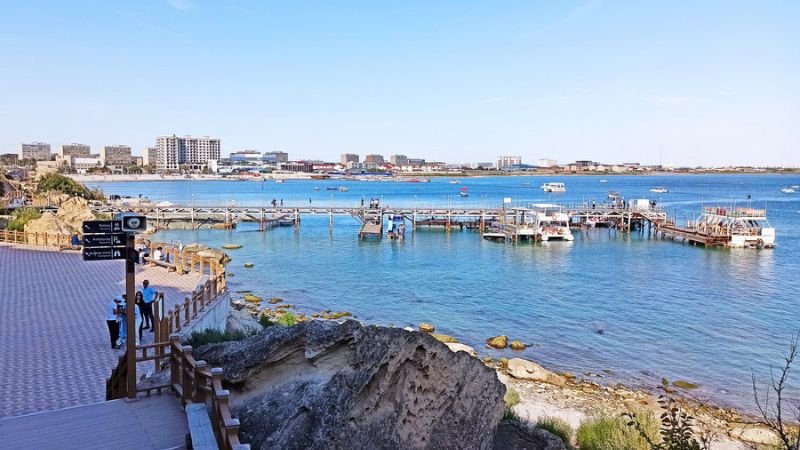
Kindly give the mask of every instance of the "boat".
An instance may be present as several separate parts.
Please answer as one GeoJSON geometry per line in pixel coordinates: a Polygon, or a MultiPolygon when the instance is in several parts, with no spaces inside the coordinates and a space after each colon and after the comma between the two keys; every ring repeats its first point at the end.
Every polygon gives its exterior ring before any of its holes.
{"type": "Polygon", "coordinates": [[[571,232],[569,226],[570,219],[568,215],[562,211],[562,207],[558,205],[548,204],[535,204],[531,206],[534,213],[534,222],[537,228],[537,239],[543,241],[563,240],[564,241],[573,241],[574,237],[571,232]]]}
{"type": "Polygon", "coordinates": [[[781,192],[788,194],[792,194],[797,192],[796,191],[793,187],[786,187],[781,189],[781,192]]]}
{"type": "Polygon", "coordinates": [[[462,197],[468,197],[469,195],[468,188],[464,187],[463,186],[460,190],[459,195],[462,197]]]}
{"type": "Polygon", "coordinates": [[[707,245],[721,244],[734,248],[772,248],[775,244],[775,230],[768,222],[766,216],[766,210],[740,207],[731,208],[717,207],[704,207],[700,216],[695,221],[689,221],[686,231],[709,242],[707,245]]]}
{"type": "Polygon", "coordinates": [[[790,186],[791,188],[796,189],[800,189],[800,185],[794,185],[790,186]]]}
{"type": "Polygon", "coordinates": [[[314,187],[314,189],[315,191],[319,191],[321,189],[318,187],[314,187]]]}
{"type": "Polygon", "coordinates": [[[607,198],[611,200],[617,200],[621,199],[621,194],[617,191],[609,191],[607,194],[607,198]]]}
{"type": "Polygon", "coordinates": [[[460,181],[455,179],[448,182],[451,184],[460,184],[460,181]]]}
{"type": "Polygon", "coordinates": [[[482,235],[484,239],[496,241],[504,241],[506,237],[506,235],[502,233],[498,232],[487,232],[482,235]]]}
{"type": "Polygon", "coordinates": [[[293,226],[294,224],[294,219],[290,218],[282,218],[277,221],[278,226],[284,227],[285,226],[293,226]]]}
{"type": "Polygon", "coordinates": [[[406,226],[404,217],[401,215],[394,215],[391,219],[390,224],[390,228],[387,233],[387,237],[391,240],[395,239],[398,240],[403,240],[406,226]]]}
{"type": "Polygon", "coordinates": [[[338,187],[338,189],[340,192],[345,192],[349,191],[349,188],[345,186],[342,186],[338,187]]]}
{"type": "Polygon", "coordinates": [[[326,187],[326,190],[333,191],[338,190],[338,188],[336,187],[326,187]]]}
{"type": "Polygon", "coordinates": [[[564,183],[554,182],[545,183],[540,187],[544,192],[553,193],[557,193],[566,192],[566,188],[564,183]]]}
{"type": "Polygon", "coordinates": [[[609,182],[605,179],[602,179],[598,182],[602,183],[606,183],[609,182]]]}
{"type": "Polygon", "coordinates": [[[275,182],[278,183],[283,183],[286,181],[283,179],[276,179],[275,182]]]}
{"type": "Polygon", "coordinates": [[[665,193],[669,193],[669,190],[665,187],[654,187],[648,190],[651,192],[656,193],[661,193],[661,194],[665,193]]]}

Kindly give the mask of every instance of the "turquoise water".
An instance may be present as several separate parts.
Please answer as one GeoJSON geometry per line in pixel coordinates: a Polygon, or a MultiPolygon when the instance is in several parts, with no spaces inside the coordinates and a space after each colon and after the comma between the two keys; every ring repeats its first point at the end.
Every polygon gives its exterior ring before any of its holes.
{"type": "MultiPolygon", "coordinates": [[[[108,194],[139,195],[175,203],[265,205],[274,198],[290,203],[358,205],[361,198],[382,198],[385,204],[497,206],[505,196],[520,204],[535,201],[576,202],[603,201],[611,189],[628,198],[655,198],[681,221],[691,218],[704,204],[745,205],[750,194],[754,207],[767,207],[769,219],[778,232],[777,248],[770,250],[703,249],[640,234],[622,235],[606,228],[574,232],[576,241],[513,245],[486,241],[470,231],[419,230],[404,241],[357,241],[358,222],[348,217],[335,217],[335,230],[329,231],[327,216],[305,217],[298,232],[289,226],[258,233],[256,224],[242,224],[234,231],[205,230],[160,232],[155,238],[166,240],[200,241],[212,246],[236,242],[245,246],[231,252],[232,289],[250,289],[261,296],[280,296],[308,313],[326,309],[350,311],[365,322],[414,326],[422,321],[435,323],[438,332],[449,334],[493,357],[526,356],[554,369],[581,372],[613,371],[607,379],[644,387],[657,385],[662,377],[690,380],[702,386],[695,394],[719,403],[752,410],[751,369],[764,380],[769,376],[769,363],[778,364],[791,336],[800,329],[796,300],[799,289],[800,196],[780,193],[781,186],[800,184],[800,176],[752,175],[688,176],[538,177],[505,177],[465,179],[458,186],[445,179],[424,183],[292,181],[283,184],[252,182],[205,181],[97,183],[108,194]],[[484,339],[499,333],[534,345],[523,352],[484,350],[484,339]],[[544,195],[538,187],[544,182],[565,181],[568,192],[559,196],[544,195]],[[649,187],[666,186],[670,194],[651,194],[649,187]],[[350,192],[326,191],[325,187],[347,185],[350,192]],[[458,197],[460,187],[467,187],[471,194],[466,200],[458,197]],[[241,268],[244,262],[256,263],[253,270],[241,268]]],[[[800,375],[793,385],[800,387],[800,375]]]]}

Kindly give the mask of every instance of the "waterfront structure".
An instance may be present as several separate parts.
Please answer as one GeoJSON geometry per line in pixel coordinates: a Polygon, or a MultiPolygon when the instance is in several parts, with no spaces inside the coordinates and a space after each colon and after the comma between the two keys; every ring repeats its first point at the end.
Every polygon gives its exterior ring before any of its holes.
{"type": "Polygon", "coordinates": [[[357,154],[346,153],[341,155],[341,164],[346,167],[347,167],[349,163],[358,163],[359,161],[359,155],[357,154]]]}
{"type": "Polygon", "coordinates": [[[143,153],[143,165],[146,165],[150,166],[155,167],[157,163],[157,159],[158,151],[156,147],[147,147],[143,153]]]}
{"type": "Polygon", "coordinates": [[[103,146],[102,156],[103,164],[115,172],[122,172],[127,167],[131,165],[132,159],[131,147],[124,145],[103,146]]]}
{"type": "Polygon", "coordinates": [[[497,168],[500,170],[508,169],[514,166],[518,166],[522,164],[522,160],[521,156],[517,156],[501,155],[503,156],[498,156],[497,161],[497,168]]]}
{"type": "Polygon", "coordinates": [[[173,171],[181,169],[195,171],[207,167],[209,160],[220,160],[221,144],[220,139],[205,137],[195,137],[189,136],[179,137],[173,135],[156,137],[157,160],[156,167],[157,171],[173,171]]]}
{"type": "Polygon", "coordinates": [[[474,167],[477,169],[492,169],[495,167],[495,163],[491,162],[477,162],[474,167]]]}
{"type": "Polygon", "coordinates": [[[76,143],[70,144],[61,144],[61,155],[68,164],[72,164],[69,162],[72,157],[90,157],[91,152],[91,148],[89,145],[76,143]]]}
{"type": "Polygon", "coordinates": [[[272,151],[270,152],[265,152],[263,156],[265,162],[269,161],[273,161],[277,164],[289,163],[289,157],[288,153],[280,151],[272,151]]]}
{"type": "Polygon", "coordinates": [[[32,159],[38,161],[46,161],[51,159],[51,147],[49,143],[35,142],[32,143],[24,143],[20,144],[20,155],[21,159],[32,159]]]}
{"type": "Polygon", "coordinates": [[[380,165],[386,164],[385,163],[384,158],[382,155],[376,154],[366,154],[364,162],[367,163],[374,163],[380,165]]]}
{"type": "Polygon", "coordinates": [[[544,159],[539,159],[536,164],[540,167],[545,167],[549,168],[550,167],[556,166],[558,165],[558,161],[554,159],[542,158],[544,159]]]}
{"type": "Polygon", "coordinates": [[[131,160],[132,165],[139,166],[143,166],[144,164],[144,157],[142,156],[133,156],[132,155],[131,160]]]}
{"type": "Polygon", "coordinates": [[[77,173],[81,174],[85,174],[90,169],[103,167],[103,162],[101,158],[97,157],[72,157],[70,165],[77,173]]]}
{"type": "Polygon", "coordinates": [[[413,167],[421,167],[426,165],[426,160],[422,158],[408,158],[407,165],[413,167]]]}
{"type": "Polygon", "coordinates": [[[390,157],[390,163],[396,166],[403,166],[408,165],[409,159],[406,155],[399,154],[397,155],[391,155],[390,157]]]}
{"type": "Polygon", "coordinates": [[[314,166],[312,162],[308,161],[293,161],[281,164],[281,169],[295,172],[299,172],[310,173],[314,171],[314,166]]]}
{"type": "Polygon", "coordinates": [[[240,150],[242,151],[232,152],[229,157],[231,164],[246,164],[257,165],[261,163],[263,157],[262,153],[254,150],[240,150]]]}

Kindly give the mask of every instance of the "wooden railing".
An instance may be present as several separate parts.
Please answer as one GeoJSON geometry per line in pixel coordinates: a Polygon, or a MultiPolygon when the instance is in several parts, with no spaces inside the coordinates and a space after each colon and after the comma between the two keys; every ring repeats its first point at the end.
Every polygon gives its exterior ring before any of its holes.
{"type": "MultiPolygon", "coordinates": [[[[137,362],[166,359],[170,361],[170,379],[166,383],[140,388],[136,391],[148,393],[168,389],[174,392],[180,399],[182,406],[194,403],[203,403],[207,406],[218,447],[225,450],[248,450],[251,446],[240,443],[238,434],[240,422],[231,415],[229,399],[231,394],[222,387],[222,368],[209,368],[205,361],[196,361],[193,356],[191,346],[181,344],[180,334],[171,334],[168,342],[161,342],[137,347],[142,353],[136,357],[137,362]]],[[[107,395],[111,396],[108,400],[126,397],[124,378],[117,378],[120,382],[113,377],[107,381],[107,395]]],[[[126,373],[125,363],[126,359],[123,354],[114,375],[126,373]]]]}
{"type": "Polygon", "coordinates": [[[72,248],[71,243],[71,236],[62,234],[37,233],[21,231],[15,231],[4,229],[0,231],[0,242],[4,242],[16,244],[43,247],[72,248]]]}

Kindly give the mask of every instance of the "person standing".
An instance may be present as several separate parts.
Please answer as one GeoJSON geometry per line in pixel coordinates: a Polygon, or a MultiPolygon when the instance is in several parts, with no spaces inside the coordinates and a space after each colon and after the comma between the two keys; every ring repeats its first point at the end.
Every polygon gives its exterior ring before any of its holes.
{"type": "Polygon", "coordinates": [[[135,312],[135,327],[138,332],[138,338],[135,344],[138,346],[142,340],[143,324],[144,306],[143,295],[142,291],[137,291],[135,295],[135,303],[136,307],[135,312]]]}
{"type": "Polygon", "coordinates": [[[115,298],[107,305],[106,314],[106,318],[110,339],[112,349],[118,349],[117,341],[119,338],[119,328],[118,315],[121,302],[119,298],[115,298]]]}
{"type": "Polygon", "coordinates": [[[142,284],[143,286],[141,291],[143,298],[143,313],[145,324],[144,329],[148,329],[152,332],[154,331],[155,323],[153,315],[153,303],[159,294],[156,289],[149,285],[149,280],[144,280],[142,284]]]}

